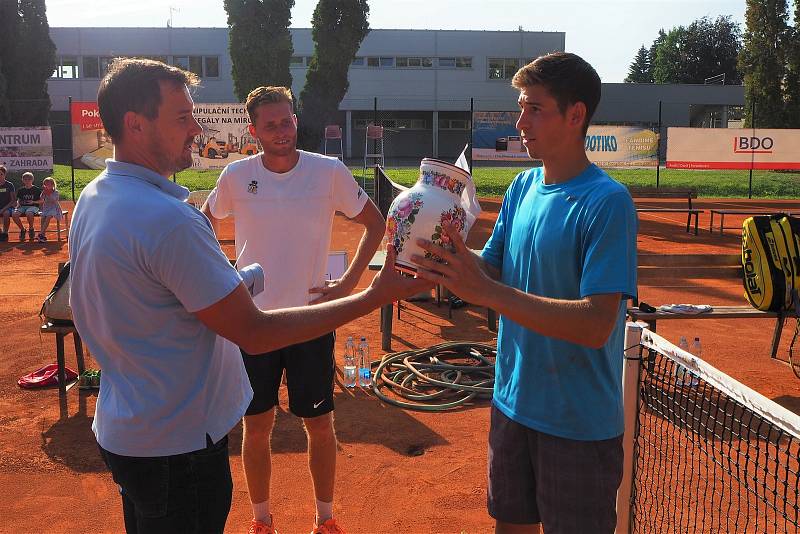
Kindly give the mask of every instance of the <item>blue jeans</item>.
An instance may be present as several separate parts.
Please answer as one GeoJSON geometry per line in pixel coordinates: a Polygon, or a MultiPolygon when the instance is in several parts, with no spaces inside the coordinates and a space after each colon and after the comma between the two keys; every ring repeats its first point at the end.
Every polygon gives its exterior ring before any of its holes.
{"type": "Polygon", "coordinates": [[[102,456],[121,492],[125,527],[127,534],[184,532],[189,533],[222,533],[230,510],[233,488],[228,455],[228,440],[227,436],[215,444],[207,437],[208,445],[205,449],[183,454],[161,457],[133,457],[117,455],[99,447],[102,456]]]}

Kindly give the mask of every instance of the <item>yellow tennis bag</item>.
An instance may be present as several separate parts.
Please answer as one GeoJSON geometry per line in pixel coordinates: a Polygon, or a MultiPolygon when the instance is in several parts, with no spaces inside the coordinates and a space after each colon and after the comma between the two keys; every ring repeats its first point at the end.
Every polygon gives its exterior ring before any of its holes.
{"type": "Polygon", "coordinates": [[[747,218],[743,223],[742,248],[743,281],[746,297],[753,306],[759,310],[780,312],[795,308],[795,300],[800,289],[800,219],[783,214],[760,215],[747,218]]]}

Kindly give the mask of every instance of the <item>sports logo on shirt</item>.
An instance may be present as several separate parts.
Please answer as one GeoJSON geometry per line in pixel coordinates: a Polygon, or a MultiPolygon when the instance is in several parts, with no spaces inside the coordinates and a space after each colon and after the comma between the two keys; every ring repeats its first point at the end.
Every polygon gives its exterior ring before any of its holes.
{"type": "Polygon", "coordinates": [[[360,198],[364,192],[363,189],[359,188],[357,195],[357,199],[361,199],[360,198]]]}
{"type": "Polygon", "coordinates": [[[252,180],[248,185],[247,189],[249,193],[253,194],[257,194],[258,186],[258,181],[256,180],[252,180]]]}

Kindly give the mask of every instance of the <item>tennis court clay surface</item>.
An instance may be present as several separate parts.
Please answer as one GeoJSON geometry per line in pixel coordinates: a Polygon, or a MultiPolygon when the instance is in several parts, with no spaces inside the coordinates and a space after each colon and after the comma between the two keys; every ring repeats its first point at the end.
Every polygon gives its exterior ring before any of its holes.
{"type": "MultiPolygon", "coordinates": [[[[119,495],[101,459],[90,428],[97,392],[72,389],[60,400],[57,389],[23,390],[16,385],[17,378],[56,360],[54,335],[39,336],[38,309],[55,281],[58,263],[68,259],[67,242],[20,243],[12,225],[9,243],[0,243],[0,319],[4,329],[0,344],[0,532],[121,532],[123,528],[119,495]]],[[[350,533],[403,532],[492,532],[492,522],[486,513],[486,440],[489,410],[486,402],[453,412],[435,414],[404,411],[384,404],[362,390],[347,391],[338,382],[335,388],[336,424],[340,450],[337,460],[336,513],[350,533]]],[[[659,333],[677,344],[678,336],[701,336],[704,360],[796,413],[800,413],[800,382],[787,366],[768,357],[774,322],[766,319],[706,320],[667,321],[659,325],[659,333]]],[[[309,532],[314,512],[310,477],[306,468],[305,437],[300,422],[286,412],[284,391],[273,438],[273,470],[271,504],[279,530],[287,534],[309,532]]],[[[428,303],[405,303],[399,320],[394,321],[393,349],[421,348],[447,341],[494,342],[494,335],[486,328],[485,309],[470,306],[455,310],[449,320],[446,307],[428,303]]],[[[700,236],[686,234],[683,214],[642,213],[638,250],[642,253],[736,254],[741,242],[736,230],[710,236],[708,210],[700,219],[700,236]]],[[[640,287],[641,298],[654,305],[673,303],[745,304],[740,285],[731,280],[671,280],[659,287],[640,287]]],[[[227,525],[227,532],[246,532],[251,512],[240,460],[241,425],[231,431],[231,464],[234,482],[233,504],[227,525]]],[[[346,336],[367,336],[376,358],[381,356],[378,311],[338,329],[337,356],[339,363],[346,336]]],[[[697,208],[751,208],[798,209],[797,201],[698,200],[697,208]]],[[[467,244],[476,249],[487,240],[500,204],[500,199],[482,199],[484,211],[467,244]]],[[[336,217],[332,248],[347,251],[352,259],[360,234],[346,219],[336,217]]],[[[778,354],[785,359],[794,325],[788,321],[778,354]]],[[[71,338],[66,339],[67,366],[76,367],[71,338]]],[[[224,225],[220,238],[233,238],[231,221],[224,225]]],[[[646,205],[670,207],[673,201],[652,201],[646,205]]],[[[366,287],[373,274],[366,273],[359,286],[366,287]]],[[[730,217],[725,224],[732,226],[742,220],[730,217]]],[[[97,367],[90,357],[86,366],[97,367]]]]}

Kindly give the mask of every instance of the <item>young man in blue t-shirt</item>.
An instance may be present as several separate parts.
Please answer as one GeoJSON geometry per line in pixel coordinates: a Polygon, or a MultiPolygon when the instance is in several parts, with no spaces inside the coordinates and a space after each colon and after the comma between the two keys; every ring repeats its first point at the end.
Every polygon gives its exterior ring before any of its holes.
{"type": "Polygon", "coordinates": [[[488,454],[489,474],[488,509],[496,521],[496,533],[559,532],[613,532],[616,524],[615,495],[621,480],[623,459],[622,441],[623,425],[621,393],[625,300],[636,295],[636,214],[629,192],[586,158],[584,139],[601,94],[601,82],[595,70],[578,55],[555,52],[541,57],[517,71],[511,84],[519,90],[520,113],[517,125],[530,159],[541,160],[544,165],[518,174],[506,193],[493,233],[479,256],[471,253],[455,231],[449,231],[455,246],[453,253],[426,242],[423,247],[446,260],[443,265],[418,257],[421,277],[443,284],[469,302],[494,308],[501,314],[488,454]]]}

